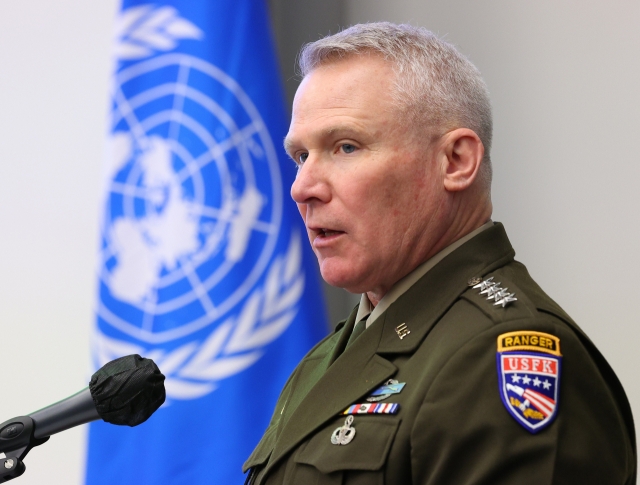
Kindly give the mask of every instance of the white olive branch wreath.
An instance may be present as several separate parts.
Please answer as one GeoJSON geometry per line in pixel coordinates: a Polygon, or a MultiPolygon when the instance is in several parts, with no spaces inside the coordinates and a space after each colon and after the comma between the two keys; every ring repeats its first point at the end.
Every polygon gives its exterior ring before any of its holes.
{"type": "Polygon", "coordinates": [[[146,4],[126,9],[121,12],[116,22],[115,36],[116,58],[123,60],[143,59],[161,51],[170,51],[176,48],[180,39],[199,39],[204,36],[203,32],[191,22],[179,16],[178,12],[175,8],[168,6],[156,8],[152,5],[146,4]]]}
{"type": "Polygon", "coordinates": [[[166,377],[165,385],[168,398],[183,400],[199,398],[215,390],[218,382],[244,370],[256,362],[264,353],[264,347],[280,336],[290,324],[298,311],[297,305],[304,290],[305,276],[302,270],[302,248],[299,234],[293,233],[287,253],[276,257],[268,271],[264,284],[252,292],[237,315],[230,317],[217,327],[204,342],[191,341],[169,352],[158,348],[145,349],[137,345],[98,333],[95,344],[97,357],[101,365],[122,355],[138,353],[154,360],[166,377]]]}

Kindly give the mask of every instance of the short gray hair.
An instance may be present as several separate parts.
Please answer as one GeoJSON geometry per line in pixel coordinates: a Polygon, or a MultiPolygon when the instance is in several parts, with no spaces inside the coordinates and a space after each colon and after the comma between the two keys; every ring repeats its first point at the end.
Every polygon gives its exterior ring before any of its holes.
{"type": "Polygon", "coordinates": [[[304,46],[299,57],[300,74],[304,77],[316,68],[336,60],[364,53],[378,54],[392,63],[396,73],[394,99],[402,114],[410,117],[412,122],[446,130],[463,127],[473,130],[480,138],[485,148],[485,154],[482,166],[481,178],[489,187],[491,178],[490,154],[492,135],[492,117],[488,89],[478,69],[452,45],[440,39],[427,29],[409,25],[381,22],[354,25],[336,34],[325,37],[304,46]]]}

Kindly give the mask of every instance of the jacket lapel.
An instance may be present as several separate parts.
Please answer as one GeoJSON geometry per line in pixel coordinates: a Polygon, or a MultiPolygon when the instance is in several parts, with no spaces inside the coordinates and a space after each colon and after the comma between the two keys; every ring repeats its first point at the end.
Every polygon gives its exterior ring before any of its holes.
{"type": "MultiPolygon", "coordinates": [[[[327,421],[342,412],[352,403],[368,393],[395,373],[397,369],[393,364],[374,353],[380,340],[382,327],[373,325],[363,333],[347,352],[340,354],[303,398],[297,408],[293,409],[291,416],[284,425],[269,463],[269,469],[273,466],[303,439],[327,421]]],[[[354,326],[352,321],[350,327],[346,324],[341,340],[345,346],[349,333],[345,331],[354,326]]]]}
{"type": "Polygon", "coordinates": [[[514,253],[501,224],[495,224],[449,255],[433,268],[394,303],[345,352],[344,348],[354,324],[356,309],[351,315],[338,338],[334,349],[316,363],[304,363],[298,383],[308,378],[303,387],[293,384],[291,405],[269,462],[266,473],[303,440],[321,426],[377,387],[397,372],[397,367],[385,357],[393,354],[414,352],[440,318],[468,288],[468,279],[474,276],[483,276],[514,259],[514,253]],[[396,328],[403,322],[411,333],[400,339],[396,328]]]}
{"type": "Polygon", "coordinates": [[[291,384],[290,395],[287,400],[284,407],[281,411],[283,415],[279,426],[278,437],[282,432],[282,430],[291,417],[292,413],[297,409],[302,400],[306,397],[308,393],[324,375],[327,369],[336,359],[344,349],[350,334],[354,326],[358,307],[356,306],[342,327],[340,332],[330,337],[330,341],[325,343],[329,345],[328,352],[314,352],[302,361],[296,370],[296,374],[291,384]],[[332,346],[331,341],[335,342],[332,346]]]}

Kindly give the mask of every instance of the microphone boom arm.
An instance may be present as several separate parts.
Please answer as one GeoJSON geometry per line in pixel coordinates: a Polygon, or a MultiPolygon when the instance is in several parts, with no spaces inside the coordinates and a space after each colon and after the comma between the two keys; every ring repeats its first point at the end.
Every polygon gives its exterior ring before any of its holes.
{"type": "Polygon", "coordinates": [[[135,354],[119,358],[106,364],[93,374],[88,387],[70,397],[25,416],[19,416],[0,424],[0,453],[5,453],[5,459],[0,458],[0,484],[24,474],[26,468],[22,460],[32,448],[46,442],[51,435],[78,425],[101,419],[110,424],[136,426],[144,422],[164,403],[166,396],[164,385],[165,378],[153,361],[135,354]]]}
{"type": "Polygon", "coordinates": [[[0,460],[0,484],[22,475],[26,468],[22,460],[33,447],[43,444],[49,439],[49,436],[38,438],[34,437],[35,431],[35,423],[32,417],[28,416],[21,416],[8,420],[0,425],[0,452],[4,452],[5,458],[0,460]]]}
{"type": "Polygon", "coordinates": [[[97,412],[88,387],[68,398],[30,414],[30,415],[17,417],[0,424],[0,452],[5,452],[5,459],[0,460],[0,484],[24,474],[26,468],[23,462],[24,458],[31,449],[47,441],[51,435],[75,426],[93,421],[101,418],[97,412]],[[60,419],[61,411],[64,411],[64,419],[60,419]]]}
{"type": "Polygon", "coordinates": [[[28,415],[35,421],[35,427],[34,436],[38,439],[44,438],[73,427],[100,419],[100,416],[96,409],[89,387],[63,400],[28,415]],[[62,414],[65,418],[60,418],[62,414]]]}

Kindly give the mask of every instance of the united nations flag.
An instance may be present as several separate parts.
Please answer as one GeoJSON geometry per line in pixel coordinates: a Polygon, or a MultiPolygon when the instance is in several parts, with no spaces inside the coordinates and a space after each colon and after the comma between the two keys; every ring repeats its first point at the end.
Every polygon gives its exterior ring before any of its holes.
{"type": "Polygon", "coordinates": [[[116,33],[116,68],[112,85],[112,107],[108,162],[104,177],[104,204],[98,302],[93,347],[96,367],[124,354],[136,353],[154,359],[166,377],[167,402],[149,421],[132,430],[95,422],[90,429],[86,483],[91,485],[242,484],[241,466],[266,428],[278,394],[294,365],[325,332],[325,317],[316,268],[299,215],[287,193],[294,176],[294,165],[284,160],[280,144],[286,130],[284,107],[264,0],[198,0],[145,4],[125,0],[118,18],[116,33]]]}

